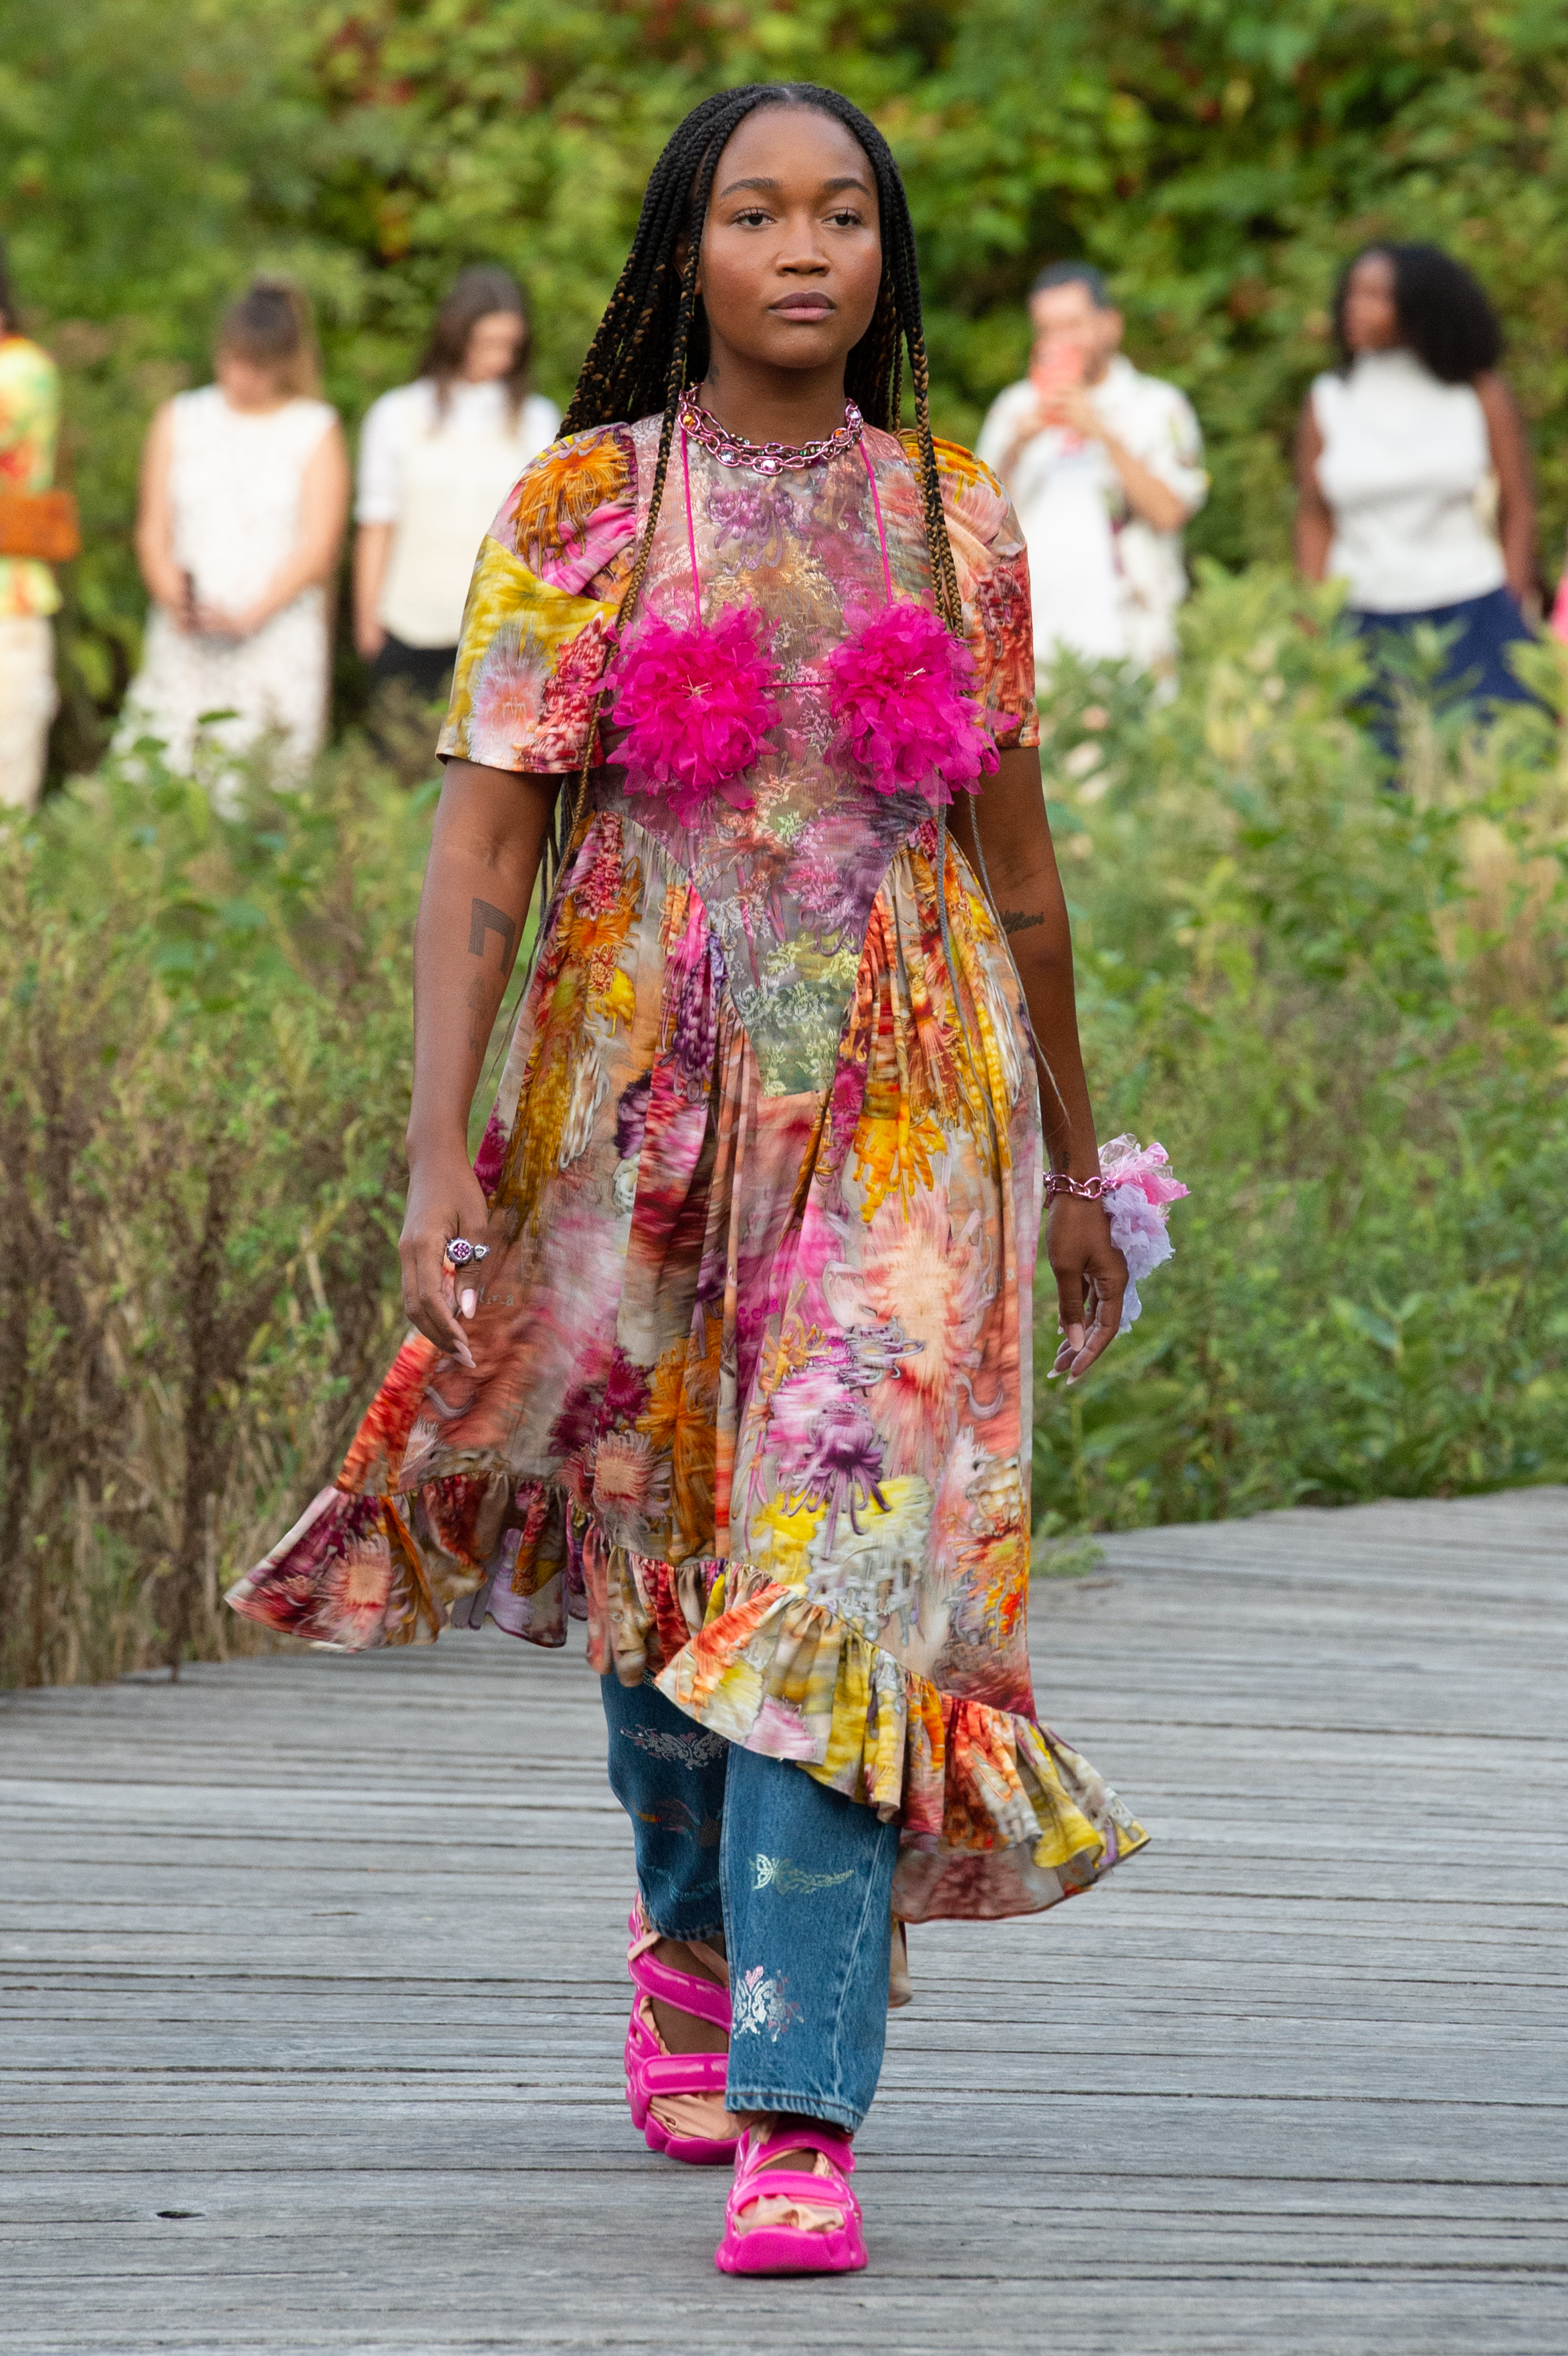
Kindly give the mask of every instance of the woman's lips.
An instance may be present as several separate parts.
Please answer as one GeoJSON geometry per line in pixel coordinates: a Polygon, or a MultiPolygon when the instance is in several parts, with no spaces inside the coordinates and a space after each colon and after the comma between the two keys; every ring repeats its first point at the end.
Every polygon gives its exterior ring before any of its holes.
{"type": "Polygon", "coordinates": [[[774,315],[785,318],[814,321],[824,318],[830,315],[835,306],[827,299],[805,296],[798,296],[784,299],[771,306],[774,315]]]}

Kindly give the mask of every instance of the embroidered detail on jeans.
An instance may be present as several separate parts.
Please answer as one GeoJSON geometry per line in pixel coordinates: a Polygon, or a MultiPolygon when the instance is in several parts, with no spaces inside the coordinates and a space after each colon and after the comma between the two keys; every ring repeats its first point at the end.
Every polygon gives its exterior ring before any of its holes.
{"type": "Polygon", "coordinates": [[[732,1987],[732,2037],[752,2033],[768,2036],[773,2043],[803,2015],[803,2006],[786,1997],[788,1981],[784,1976],[766,1976],[764,1965],[759,1965],[744,1975],[738,1987],[732,1987]]]}
{"type": "Polygon", "coordinates": [[[811,1873],[798,1869],[789,1858],[773,1858],[759,1853],[752,1860],[755,1890],[760,1891],[772,1886],[781,1895],[810,1894],[837,1886],[854,1878],[853,1868],[836,1874],[811,1873]]]}
{"type": "Polygon", "coordinates": [[[700,1729],[679,1733],[641,1727],[622,1729],[623,1735],[649,1755],[692,1771],[709,1765],[720,1758],[727,1746],[724,1738],[700,1729]]]}
{"type": "Polygon", "coordinates": [[[722,1826],[720,1819],[712,1817],[699,1818],[698,1814],[677,1796],[656,1800],[649,1808],[635,1811],[638,1820],[667,1832],[694,1838],[702,1848],[717,1847],[721,1840],[722,1826]]]}

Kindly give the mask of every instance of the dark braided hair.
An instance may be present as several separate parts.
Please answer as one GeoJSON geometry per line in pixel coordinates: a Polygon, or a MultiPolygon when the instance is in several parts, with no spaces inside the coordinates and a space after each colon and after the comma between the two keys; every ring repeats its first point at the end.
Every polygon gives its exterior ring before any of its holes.
{"type": "Polygon", "coordinates": [[[846,363],[846,391],[874,427],[898,430],[904,349],[908,351],[925,520],[937,611],[952,631],[964,634],[961,603],[933,449],[929,411],[929,371],[923,339],[915,241],[901,177],[887,142],[869,119],[838,92],[811,83],[763,83],[717,93],[692,110],[669,141],[650,177],[631,252],[586,357],[561,435],[662,412],[664,419],[645,536],[622,614],[627,619],[640,586],[663,493],[680,392],[687,383],[699,380],[708,364],[708,331],[694,289],[713,175],[725,145],[747,116],[765,106],[807,107],[844,125],[867,155],[878,189],[884,262],[882,284],[872,322],[846,363]],[[677,272],[677,252],[683,239],[688,246],[685,272],[677,272]]]}

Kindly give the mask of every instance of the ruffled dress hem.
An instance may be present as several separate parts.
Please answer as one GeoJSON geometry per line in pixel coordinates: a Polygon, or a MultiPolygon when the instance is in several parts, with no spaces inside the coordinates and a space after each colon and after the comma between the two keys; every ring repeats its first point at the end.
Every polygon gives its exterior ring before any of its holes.
{"type": "Polygon", "coordinates": [[[241,1616],[324,1648],[354,1651],[434,1639],[444,1625],[481,1627],[488,1617],[504,1632],[549,1647],[564,1644],[568,1617],[586,1619],[589,1665],[634,1686],[651,1674],[668,1698],[699,1724],[742,1747],[791,1763],[902,1827],[893,1902],[901,1920],[991,1919],[1041,1911],[1091,1886],[1149,1837],[1086,1760],[1029,1715],[943,1690],[819,1599],[753,1566],[699,1558],[676,1565],[618,1543],[595,1514],[555,1483],[478,1471],[445,1475],[402,1494],[325,1488],[269,1556],[229,1591],[227,1601],[241,1616]]]}

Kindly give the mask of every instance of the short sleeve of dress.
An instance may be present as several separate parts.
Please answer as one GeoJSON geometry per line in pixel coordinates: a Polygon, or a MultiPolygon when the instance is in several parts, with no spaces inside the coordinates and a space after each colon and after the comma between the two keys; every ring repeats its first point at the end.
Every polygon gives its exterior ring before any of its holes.
{"type": "Polygon", "coordinates": [[[460,757],[502,770],[543,775],[571,773],[581,765],[635,537],[636,477],[633,438],[624,426],[596,428],[552,444],[524,471],[481,544],[465,606],[449,712],[436,748],[441,758],[460,757]]]}
{"type": "MultiPolygon", "coordinates": [[[[963,446],[938,439],[934,446],[945,514],[964,607],[967,636],[993,739],[999,750],[1037,745],[1040,740],[1028,560],[1021,529],[1007,494],[992,471],[963,446]]],[[[918,455],[912,434],[904,436],[905,446],[918,469],[918,455]]]]}

